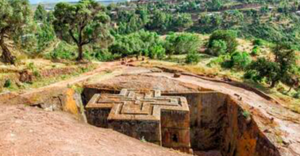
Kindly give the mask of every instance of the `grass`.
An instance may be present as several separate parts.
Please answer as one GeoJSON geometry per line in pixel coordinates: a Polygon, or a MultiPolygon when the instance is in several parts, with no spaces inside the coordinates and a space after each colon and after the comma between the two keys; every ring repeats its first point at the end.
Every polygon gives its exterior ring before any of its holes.
{"type": "Polygon", "coordinates": [[[300,99],[294,97],[294,96],[297,92],[294,90],[287,94],[288,87],[283,84],[280,84],[276,86],[277,87],[271,89],[268,84],[255,82],[243,78],[244,72],[230,69],[224,69],[217,65],[213,65],[209,67],[206,65],[208,61],[209,60],[213,58],[211,57],[203,57],[197,65],[186,65],[182,63],[177,63],[183,61],[179,61],[185,57],[182,55],[178,55],[180,56],[175,56],[171,58],[172,59],[166,62],[164,61],[150,61],[148,65],[149,66],[164,66],[175,69],[190,72],[195,74],[208,75],[215,76],[220,78],[225,76],[236,81],[238,81],[246,84],[261,91],[278,100],[280,101],[278,102],[294,112],[299,113],[300,113],[300,99]]]}
{"type": "MultiPolygon", "coordinates": [[[[18,91],[25,90],[33,88],[37,88],[45,86],[61,81],[74,77],[75,77],[81,74],[92,70],[95,69],[96,66],[94,65],[90,65],[86,67],[72,65],[75,67],[76,67],[76,71],[75,71],[70,74],[61,75],[53,77],[41,77],[40,74],[40,70],[44,69],[43,68],[39,68],[33,63],[27,63],[27,69],[32,70],[34,76],[36,76],[36,79],[31,83],[24,83],[18,82],[17,75],[16,75],[13,73],[6,74],[6,76],[10,76],[11,78],[14,74],[14,76],[16,80],[11,79],[7,79],[10,81],[5,81],[4,86],[4,88],[0,90],[3,91],[18,91]]],[[[52,66],[57,64],[53,64],[48,64],[52,66]]],[[[55,68],[57,68],[56,65],[55,68]]],[[[79,88],[78,91],[80,91],[79,88]]]]}

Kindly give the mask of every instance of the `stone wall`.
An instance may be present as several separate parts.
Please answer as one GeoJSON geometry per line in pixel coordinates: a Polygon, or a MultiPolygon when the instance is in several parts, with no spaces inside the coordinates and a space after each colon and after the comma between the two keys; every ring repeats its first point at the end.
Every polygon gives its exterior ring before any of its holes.
{"type": "Polygon", "coordinates": [[[162,110],[161,113],[161,126],[162,140],[162,144],[164,147],[168,147],[181,150],[181,151],[190,152],[188,151],[184,151],[190,149],[190,128],[189,122],[190,117],[189,112],[185,111],[183,112],[166,110],[162,110]]]}
{"type": "Polygon", "coordinates": [[[221,146],[221,151],[223,155],[230,156],[280,156],[279,152],[276,148],[260,130],[257,125],[253,119],[249,120],[246,118],[250,118],[243,115],[243,110],[239,107],[238,102],[234,100],[228,96],[226,100],[227,111],[226,118],[224,125],[223,143],[221,146]]]}
{"type": "Polygon", "coordinates": [[[140,140],[143,140],[160,145],[161,145],[161,134],[160,123],[157,121],[152,121],[130,120],[126,121],[118,120],[108,120],[109,124],[108,128],[110,128],[124,134],[140,140]]]}
{"type": "Polygon", "coordinates": [[[161,96],[161,92],[158,90],[146,91],[139,91],[122,89],[119,94],[101,93],[103,94],[95,94],[91,99],[86,106],[86,114],[88,122],[89,123],[96,126],[106,128],[110,128],[127,135],[139,139],[143,139],[143,140],[167,147],[180,150],[184,152],[191,152],[190,143],[190,118],[189,109],[186,98],[178,96],[161,96]]]}
{"type": "Polygon", "coordinates": [[[111,108],[103,109],[92,108],[88,109],[85,113],[87,118],[87,122],[95,126],[104,128],[108,128],[108,121],[107,119],[111,110],[111,108]]]}
{"type": "MultiPolygon", "coordinates": [[[[223,128],[222,128],[224,121],[226,106],[225,108],[226,95],[216,92],[210,91],[206,91],[208,92],[194,93],[180,94],[178,95],[186,97],[190,108],[190,123],[191,141],[191,145],[194,151],[203,151],[217,149],[220,147],[222,135],[223,128]]],[[[172,95],[177,95],[176,93],[172,95]]]]}
{"type": "Polygon", "coordinates": [[[243,115],[244,110],[239,106],[238,101],[233,100],[230,96],[221,93],[210,91],[196,93],[170,94],[176,96],[182,96],[186,97],[190,108],[190,130],[191,146],[194,151],[202,151],[219,150],[223,156],[280,156],[279,151],[275,147],[260,130],[254,120],[243,115]]]}

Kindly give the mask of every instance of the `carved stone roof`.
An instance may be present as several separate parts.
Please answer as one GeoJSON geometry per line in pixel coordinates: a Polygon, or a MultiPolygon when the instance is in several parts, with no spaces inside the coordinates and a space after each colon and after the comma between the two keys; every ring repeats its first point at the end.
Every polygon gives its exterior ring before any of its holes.
{"type": "Polygon", "coordinates": [[[183,111],[188,112],[189,108],[185,97],[173,96],[161,96],[161,92],[159,90],[149,91],[144,93],[136,92],[132,90],[122,89],[120,94],[96,94],[90,101],[87,106],[87,108],[110,109],[111,110],[107,119],[110,120],[161,120],[161,110],[179,111],[183,111]]]}

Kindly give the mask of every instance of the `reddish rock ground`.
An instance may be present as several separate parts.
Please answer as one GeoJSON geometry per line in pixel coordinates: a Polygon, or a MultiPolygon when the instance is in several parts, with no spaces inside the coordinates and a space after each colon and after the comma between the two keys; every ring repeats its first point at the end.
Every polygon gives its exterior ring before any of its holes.
{"type": "Polygon", "coordinates": [[[136,75],[129,76],[130,80],[134,79],[135,83],[124,84],[123,75],[113,81],[106,79],[107,84],[122,84],[122,86],[131,85],[138,87],[150,88],[154,84],[158,88],[157,82],[161,79],[161,84],[168,85],[168,88],[175,91],[179,89],[187,91],[196,89],[200,86],[209,89],[230,95],[238,100],[241,99],[241,106],[250,109],[253,118],[262,131],[281,152],[283,156],[296,156],[300,155],[300,115],[291,111],[280,105],[266,99],[251,91],[224,83],[211,81],[194,77],[193,76],[183,75],[179,78],[174,78],[173,74],[161,72],[152,73],[152,69],[138,67],[119,66],[121,64],[115,63],[107,63],[95,70],[84,74],[79,77],[50,85],[37,89],[20,93],[6,94],[0,95],[0,156],[45,156],[49,155],[70,156],[81,155],[85,156],[112,155],[152,155],[156,156],[163,155],[183,155],[181,154],[164,148],[149,144],[141,143],[141,141],[130,138],[111,130],[100,129],[84,124],[80,123],[68,115],[61,112],[47,112],[33,108],[21,106],[7,106],[7,104],[16,104],[25,103],[25,99],[32,99],[33,95],[45,95],[45,91],[66,87],[71,84],[75,84],[92,78],[101,71],[109,69],[114,73],[114,69],[118,68],[122,71],[115,74],[135,74],[142,75],[143,79],[141,80],[136,79],[136,75]],[[165,78],[176,80],[176,83],[164,81],[165,78]],[[139,86],[138,81],[147,82],[145,86],[139,86]],[[180,84],[188,84],[187,86],[180,84]]]}
{"type": "Polygon", "coordinates": [[[137,140],[111,130],[98,128],[79,122],[73,117],[66,113],[60,112],[47,112],[40,109],[19,105],[17,106],[0,106],[0,155],[3,156],[183,156],[185,154],[148,143],[144,143],[139,140],[137,140]]]}

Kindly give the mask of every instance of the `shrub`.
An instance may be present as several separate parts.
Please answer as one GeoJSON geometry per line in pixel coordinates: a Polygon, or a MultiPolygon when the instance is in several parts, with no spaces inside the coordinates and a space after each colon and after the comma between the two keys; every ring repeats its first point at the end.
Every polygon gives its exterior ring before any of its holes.
{"type": "Polygon", "coordinates": [[[251,59],[250,55],[246,52],[236,52],[232,54],[231,59],[233,63],[233,66],[238,69],[244,69],[251,63],[251,59]]]}
{"type": "Polygon", "coordinates": [[[294,93],[293,97],[299,99],[300,99],[300,91],[296,91],[298,92],[294,93]]]}
{"type": "Polygon", "coordinates": [[[33,73],[33,75],[37,77],[41,77],[40,72],[38,70],[34,70],[33,73]]]}
{"type": "Polygon", "coordinates": [[[165,50],[163,46],[161,45],[156,45],[152,47],[150,47],[148,56],[153,59],[163,59],[165,56],[165,50]]]}
{"type": "Polygon", "coordinates": [[[70,45],[65,42],[61,42],[50,54],[50,58],[55,59],[68,59],[68,60],[76,58],[77,54],[76,52],[76,48],[74,48],[74,47],[70,45]]]}
{"type": "Polygon", "coordinates": [[[221,64],[222,66],[222,63],[231,59],[231,55],[227,54],[223,54],[225,55],[220,55],[216,58],[215,58],[208,63],[207,65],[211,67],[213,65],[217,65],[221,64]]]}
{"type": "Polygon", "coordinates": [[[187,54],[189,55],[186,56],[185,62],[188,64],[192,64],[195,63],[196,64],[200,61],[200,57],[199,54],[198,54],[195,52],[191,52],[187,54]]]}
{"type": "Polygon", "coordinates": [[[12,84],[10,79],[7,79],[4,84],[4,87],[7,88],[11,87],[12,84]]]}
{"type": "Polygon", "coordinates": [[[217,56],[225,54],[227,50],[227,46],[225,41],[221,40],[214,40],[212,43],[212,45],[210,49],[209,48],[208,53],[212,55],[217,56]]]}
{"type": "Polygon", "coordinates": [[[30,62],[27,66],[28,69],[32,70],[32,71],[36,69],[36,68],[33,62],[30,62]]]}
{"type": "Polygon", "coordinates": [[[201,45],[201,40],[197,34],[187,33],[182,33],[178,34],[172,33],[174,34],[169,34],[166,38],[165,46],[166,52],[166,53],[171,55],[174,54],[186,54],[190,52],[197,52],[201,45]]]}
{"type": "Polygon", "coordinates": [[[254,46],[251,53],[252,56],[258,56],[260,53],[260,48],[258,46],[254,46]]]}
{"type": "Polygon", "coordinates": [[[145,31],[143,30],[138,32],[137,32],[126,35],[118,35],[117,34],[115,43],[110,46],[109,49],[113,54],[120,54],[124,57],[125,56],[140,55],[144,54],[144,55],[149,53],[149,49],[154,46],[162,44],[160,39],[157,33],[145,31]]]}
{"type": "Polygon", "coordinates": [[[112,61],[121,57],[120,54],[112,54],[112,53],[107,50],[109,49],[101,49],[99,50],[95,50],[95,51],[90,53],[90,55],[91,57],[96,59],[100,61],[112,61]]]}
{"type": "Polygon", "coordinates": [[[226,53],[231,53],[236,51],[236,46],[237,48],[238,43],[236,39],[237,34],[233,31],[217,30],[219,31],[216,31],[210,36],[209,41],[207,46],[208,50],[208,52],[212,49],[218,40],[219,44],[220,44],[221,40],[222,41],[226,43],[226,53]]]}
{"type": "Polygon", "coordinates": [[[263,40],[259,39],[254,39],[256,40],[253,40],[252,44],[255,46],[262,46],[263,44],[263,40]]]}
{"type": "Polygon", "coordinates": [[[234,52],[236,53],[232,53],[229,57],[223,59],[221,63],[220,61],[222,67],[227,68],[235,68],[241,70],[245,69],[251,62],[251,58],[249,54],[246,52],[234,52]]]}

